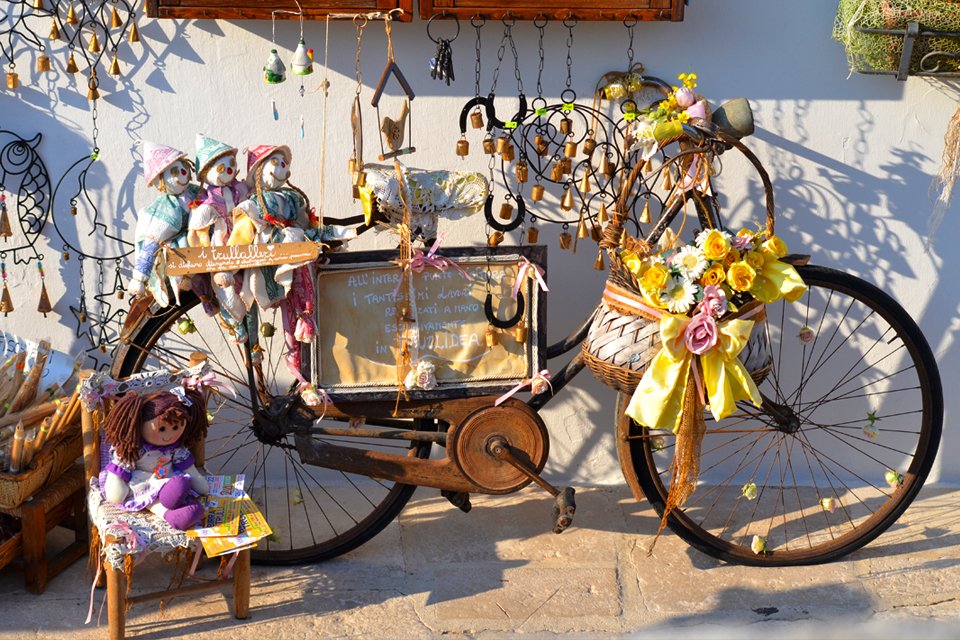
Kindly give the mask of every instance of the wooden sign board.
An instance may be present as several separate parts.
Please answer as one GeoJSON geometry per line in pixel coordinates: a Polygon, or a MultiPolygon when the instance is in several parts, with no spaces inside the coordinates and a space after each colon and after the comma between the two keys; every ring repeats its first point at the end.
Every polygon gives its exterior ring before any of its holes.
{"type": "Polygon", "coordinates": [[[261,244],[241,246],[180,248],[165,247],[166,273],[173,276],[209,273],[275,265],[311,262],[319,256],[319,245],[314,242],[303,242],[261,244]]]}
{"type": "MultiPolygon", "coordinates": [[[[435,365],[437,387],[431,390],[409,389],[410,399],[457,397],[503,393],[543,368],[545,361],[545,297],[529,278],[521,287],[525,301],[524,318],[529,328],[527,340],[520,343],[511,329],[498,331],[499,343],[489,349],[485,338],[489,322],[484,311],[489,282],[497,318],[512,318],[518,309],[512,295],[521,256],[545,267],[546,247],[442,248],[439,254],[456,261],[469,276],[469,280],[452,267],[443,272],[431,267],[413,275],[411,315],[416,319],[411,360],[425,359],[435,365]]],[[[332,253],[330,263],[318,267],[317,294],[318,324],[315,357],[315,383],[329,393],[333,400],[396,399],[397,379],[397,325],[395,302],[402,271],[393,262],[395,251],[332,253]]]]}

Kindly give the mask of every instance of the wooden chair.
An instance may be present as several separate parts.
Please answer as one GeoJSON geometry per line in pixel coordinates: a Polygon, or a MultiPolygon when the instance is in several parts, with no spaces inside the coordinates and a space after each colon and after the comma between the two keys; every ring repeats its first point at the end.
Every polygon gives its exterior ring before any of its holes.
{"type": "MultiPolygon", "coordinates": [[[[90,552],[92,561],[96,557],[106,576],[107,601],[109,636],[111,640],[119,640],[125,637],[125,612],[130,605],[151,600],[164,600],[180,596],[232,587],[234,618],[245,619],[249,614],[250,572],[250,549],[240,551],[233,565],[233,576],[204,581],[187,580],[178,588],[128,596],[127,578],[123,568],[123,556],[130,553],[126,542],[135,528],[137,535],[155,536],[147,550],[140,553],[164,553],[188,546],[191,554],[199,548],[199,542],[175,534],[163,519],[145,511],[136,513],[137,524],[133,529],[126,520],[119,525],[110,518],[119,517],[117,509],[108,503],[101,504],[98,485],[90,482],[98,478],[104,461],[102,456],[100,422],[93,411],[82,405],[81,419],[83,436],[85,477],[88,490],[88,503],[91,532],[90,552]],[[126,530],[117,534],[117,529],[126,530]]],[[[204,462],[204,443],[202,442],[192,450],[197,467],[202,469],[204,462]]],[[[162,390],[164,379],[183,377],[162,373],[150,390],[162,390]]],[[[201,365],[206,359],[203,353],[194,353],[190,360],[191,366],[201,365]]],[[[93,371],[83,371],[80,377],[82,383],[93,375],[93,371]]]]}

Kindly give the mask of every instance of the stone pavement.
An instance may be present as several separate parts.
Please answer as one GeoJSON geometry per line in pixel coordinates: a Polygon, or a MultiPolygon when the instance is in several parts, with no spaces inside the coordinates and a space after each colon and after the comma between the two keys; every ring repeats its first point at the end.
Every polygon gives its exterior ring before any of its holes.
{"type": "MultiPolygon", "coordinates": [[[[371,542],[348,555],[323,564],[288,568],[254,567],[251,619],[239,622],[228,615],[225,597],[215,594],[171,603],[162,614],[154,603],[138,605],[128,615],[128,637],[144,638],[175,637],[272,640],[291,638],[428,638],[443,635],[488,638],[574,634],[579,637],[694,638],[957,638],[960,632],[960,491],[926,489],[901,520],[875,542],[841,561],[823,566],[791,568],[752,568],[723,564],[692,549],[674,535],[665,532],[652,557],[646,554],[659,522],[650,506],[634,502],[625,489],[580,490],[575,527],[560,536],[549,533],[550,498],[532,488],[506,497],[474,497],[474,511],[464,515],[430,490],[421,489],[399,519],[371,542]]],[[[25,593],[19,573],[0,572],[0,638],[104,638],[107,629],[83,625],[88,599],[83,561],[52,581],[42,597],[25,593]]],[[[136,587],[163,588],[170,574],[160,563],[155,574],[144,576],[140,567],[136,587]]]]}

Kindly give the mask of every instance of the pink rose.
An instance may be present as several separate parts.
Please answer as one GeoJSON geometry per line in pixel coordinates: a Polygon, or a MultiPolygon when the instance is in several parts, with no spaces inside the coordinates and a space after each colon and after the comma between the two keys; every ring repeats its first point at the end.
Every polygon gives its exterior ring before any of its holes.
{"type": "Polygon", "coordinates": [[[703,297],[699,306],[700,312],[708,314],[715,317],[720,317],[726,311],[727,301],[725,292],[719,287],[715,285],[706,285],[703,290],[703,297]]]}
{"type": "Polygon", "coordinates": [[[685,109],[691,107],[697,100],[696,93],[691,89],[686,87],[682,87],[676,91],[675,97],[679,106],[685,109]]]}
{"type": "Polygon", "coordinates": [[[706,313],[699,313],[691,319],[686,328],[684,336],[684,342],[687,349],[692,353],[697,355],[701,355],[707,352],[716,346],[718,339],[718,327],[716,322],[712,316],[706,313]]]}

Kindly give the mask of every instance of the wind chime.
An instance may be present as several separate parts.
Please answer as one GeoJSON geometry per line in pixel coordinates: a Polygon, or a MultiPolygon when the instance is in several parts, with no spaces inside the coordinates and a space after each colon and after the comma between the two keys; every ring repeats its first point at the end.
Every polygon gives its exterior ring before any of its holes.
{"type": "Polygon", "coordinates": [[[383,161],[414,153],[416,149],[412,144],[412,115],[411,108],[415,95],[410,85],[395,60],[392,38],[392,18],[388,17],[385,21],[385,29],[387,40],[387,62],[372,96],[371,105],[376,111],[381,133],[380,140],[381,153],[378,158],[383,161]],[[379,104],[391,76],[395,79],[400,86],[405,96],[401,109],[400,114],[396,119],[386,116],[381,117],[379,104]],[[405,139],[410,145],[403,147],[405,139]]]}
{"type": "Polygon", "coordinates": [[[46,316],[52,309],[45,283],[42,254],[38,252],[36,245],[49,217],[51,197],[51,184],[47,170],[37,150],[41,137],[39,133],[32,140],[27,140],[10,131],[0,130],[0,139],[6,141],[0,151],[0,279],[2,286],[0,293],[0,313],[7,315],[15,310],[14,301],[8,286],[9,268],[19,265],[28,265],[36,260],[41,286],[37,310],[46,316]],[[11,219],[11,208],[15,213],[11,219]],[[17,222],[15,229],[12,219],[17,222]]]}
{"type": "MultiPolygon", "coordinates": [[[[290,71],[301,78],[299,89],[299,94],[302,99],[305,95],[304,77],[313,73],[314,52],[312,48],[307,48],[304,36],[304,14],[299,1],[295,0],[297,7],[297,12],[279,9],[271,11],[272,29],[272,47],[266,63],[262,69],[264,82],[269,85],[277,85],[286,81],[286,68],[278,52],[276,41],[276,15],[281,14],[297,16],[299,21],[299,39],[290,63],[290,71]]],[[[277,105],[276,98],[271,98],[271,107],[274,120],[279,120],[280,115],[277,105]]],[[[304,117],[301,112],[299,119],[299,135],[301,139],[305,137],[305,130],[304,117]]]]}
{"type": "Polygon", "coordinates": [[[64,71],[71,75],[81,72],[77,59],[78,51],[87,68],[87,98],[93,102],[100,97],[97,69],[106,55],[111,55],[106,70],[109,75],[121,76],[119,49],[124,40],[130,43],[139,43],[140,35],[135,19],[135,8],[130,0],[66,0],[9,0],[6,12],[0,12],[0,21],[12,23],[12,27],[6,34],[1,48],[8,67],[6,75],[6,89],[16,91],[23,81],[15,60],[19,47],[36,49],[36,73],[45,75],[52,70],[52,61],[47,48],[57,42],[65,45],[68,53],[64,65],[64,71]],[[38,21],[50,20],[49,32],[39,26],[38,21]]]}

